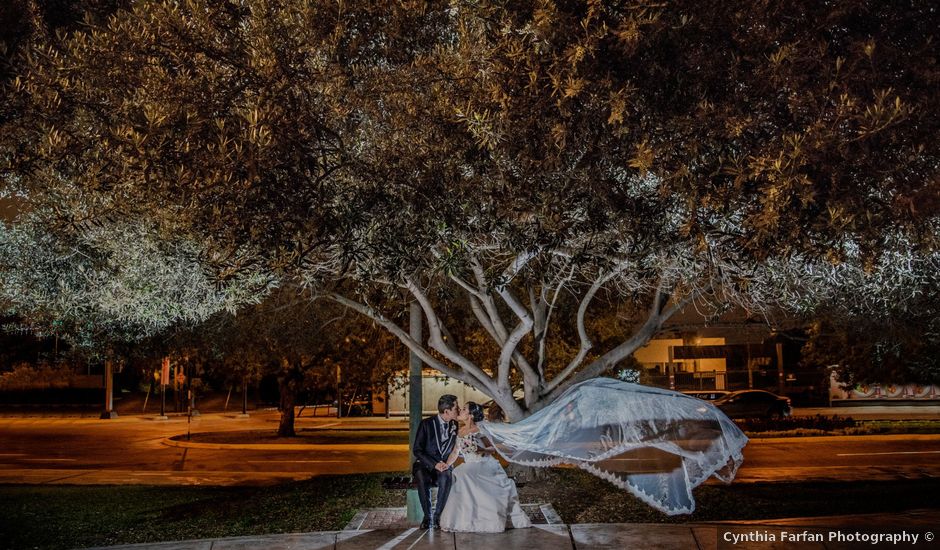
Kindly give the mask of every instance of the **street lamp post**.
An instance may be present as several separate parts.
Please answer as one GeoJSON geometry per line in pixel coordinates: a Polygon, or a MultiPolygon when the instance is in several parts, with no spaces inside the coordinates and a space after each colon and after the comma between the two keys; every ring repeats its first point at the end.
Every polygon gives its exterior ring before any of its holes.
{"type": "Polygon", "coordinates": [[[242,411],[240,417],[245,418],[249,416],[247,410],[247,381],[248,377],[243,375],[242,386],[242,411]]]}

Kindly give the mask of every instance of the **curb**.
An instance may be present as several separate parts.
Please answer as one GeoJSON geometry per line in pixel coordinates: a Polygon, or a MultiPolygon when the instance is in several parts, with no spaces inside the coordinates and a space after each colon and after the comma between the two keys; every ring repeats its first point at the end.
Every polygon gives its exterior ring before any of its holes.
{"type": "Polygon", "coordinates": [[[890,441],[903,438],[905,440],[933,441],[940,438],[940,434],[872,434],[868,435],[820,435],[771,437],[748,436],[748,444],[763,443],[784,443],[811,440],[815,442],[823,442],[838,441],[848,437],[863,437],[869,440],[882,441],[890,441]]]}
{"type": "Polygon", "coordinates": [[[849,514],[830,516],[809,516],[750,520],[719,520],[702,523],[703,525],[730,526],[752,526],[756,525],[777,526],[805,526],[810,527],[822,525],[831,526],[839,523],[846,524],[857,524],[870,526],[903,524],[905,520],[915,524],[919,519],[927,522],[932,521],[932,517],[937,515],[937,510],[920,508],[899,512],[849,514]]]}
{"type": "Polygon", "coordinates": [[[205,443],[175,440],[170,438],[161,439],[161,444],[171,447],[216,450],[230,450],[234,449],[249,450],[326,451],[345,451],[349,452],[362,451],[408,451],[410,445],[404,444],[269,444],[239,444],[205,443]]]}

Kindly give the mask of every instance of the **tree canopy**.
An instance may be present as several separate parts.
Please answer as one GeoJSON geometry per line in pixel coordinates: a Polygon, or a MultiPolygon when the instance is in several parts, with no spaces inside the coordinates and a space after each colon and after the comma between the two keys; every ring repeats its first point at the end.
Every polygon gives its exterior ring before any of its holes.
{"type": "MultiPolygon", "coordinates": [[[[940,254],[916,254],[903,249],[882,256],[870,274],[843,264],[808,274],[799,286],[791,282],[787,287],[803,296],[810,294],[804,289],[818,284],[817,291],[824,289],[826,307],[821,309],[805,307],[803,313],[811,319],[808,344],[803,349],[802,363],[809,365],[838,365],[837,372],[841,380],[848,383],[936,383],[940,382],[940,276],[940,254]],[[820,278],[834,278],[841,280],[839,285],[820,282],[820,278]]],[[[807,301],[794,294],[793,301],[798,304],[807,301]]]]}
{"type": "Polygon", "coordinates": [[[839,264],[872,273],[887,253],[936,254],[938,222],[936,13],[930,2],[679,2],[666,4],[585,1],[300,3],[276,0],[176,1],[140,2],[100,23],[37,41],[24,53],[8,93],[17,116],[5,124],[0,146],[4,192],[22,197],[55,233],[69,235],[146,220],[161,238],[198,241],[201,259],[224,281],[256,270],[281,283],[300,281],[379,322],[432,366],[491,394],[514,418],[537,409],[573,383],[600,374],[644,344],[674,312],[686,306],[818,306],[823,292],[805,292],[799,305],[774,289],[839,264]],[[607,350],[596,349],[588,330],[594,297],[603,294],[646,312],[607,350]],[[470,332],[452,330],[455,318],[473,318],[492,345],[493,366],[484,369],[461,352],[470,332]],[[428,341],[413,341],[396,317],[403,298],[417,300],[428,318],[428,341]],[[570,337],[565,358],[545,344],[552,323],[568,326],[551,334],[570,337]],[[526,396],[522,407],[511,396],[520,385],[526,396]]]}
{"type": "Polygon", "coordinates": [[[34,212],[21,216],[27,219],[11,227],[0,224],[0,302],[10,311],[26,313],[32,323],[59,324],[61,333],[80,345],[91,346],[110,341],[138,341],[182,323],[196,324],[221,310],[234,311],[240,306],[261,300],[269,280],[256,272],[219,286],[200,264],[200,246],[185,239],[158,239],[146,222],[91,226],[69,238],[42,228],[34,212]]]}

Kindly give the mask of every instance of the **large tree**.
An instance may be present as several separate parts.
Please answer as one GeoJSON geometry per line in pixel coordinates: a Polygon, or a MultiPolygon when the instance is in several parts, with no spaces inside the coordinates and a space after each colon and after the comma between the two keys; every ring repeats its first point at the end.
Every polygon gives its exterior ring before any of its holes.
{"type": "Polygon", "coordinates": [[[677,2],[666,5],[628,2],[506,2],[302,4],[275,0],[226,2],[143,2],[86,32],[75,32],[32,49],[11,91],[23,115],[10,124],[0,146],[6,187],[36,203],[71,204],[48,219],[58,232],[81,231],[85,220],[151,219],[165,236],[182,235],[197,241],[222,279],[256,268],[285,284],[301,281],[380,323],[432,367],[482,389],[517,419],[543,406],[572,384],[603,373],[649,340],[672,314],[686,306],[721,308],[733,303],[755,310],[819,304],[826,292],[787,293],[776,289],[839,264],[874,270],[886,249],[928,254],[937,248],[937,65],[932,36],[938,20],[930,3],[677,2]],[[591,334],[595,298],[602,295],[636,313],[620,338],[599,350],[591,334]],[[426,315],[428,340],[414,340],[398,317],[406,300],[416,300],[426,315]],[[465,348],[479,349],[479,333],[489,338],[490,361],[472,360],[465,348]],[[549,337],[569,340],[567,346],[550,345],[549,337]]]}
{"type": "Polygon", "coordinates": [[[236,374],[257,377],[273,375],[278,381],[280,420],[277,434],[286,437],[295,436],[295,408],[307,402],[302,398],[312,395],[331,395],[336,399],[338,408],[344,405],[337,378],[341,368],[342,379],[354,386],[349,400],[372,394],[372,390],[384,388],[393,369],[405,362],[400,357],[396,357],[388,337],[377,333],[376,327],[365,318],[353,315],[330,300],[313,300],[308,289],[284,287],[271,292],[261,303],[240,308],[236,313],[220,313],[193,330],[191,341],[203,354],[216,356],[220,366],[236,374]]]}

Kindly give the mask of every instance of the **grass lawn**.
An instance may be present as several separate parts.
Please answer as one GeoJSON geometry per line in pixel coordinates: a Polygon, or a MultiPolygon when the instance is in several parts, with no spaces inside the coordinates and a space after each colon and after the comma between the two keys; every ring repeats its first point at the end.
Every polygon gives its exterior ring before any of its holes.
{"type": "MultiPolygon", "coordinates": [[[[285,532],[298,532],[342,529],[360,507],[404,506],[404,491],[385,491],[380,484],[389,473],[319,477],[310,480],[265,487],[198,487],[108,486],[0,486],[0,549],[57,549],[102,545],[285,532]]],[[[936,507],[936,496],[940,490],[940,480],[851,483],[795,483],[706,485],[696,489],[697,510],[693,515],[670,517],[656,512],[627,493],[578,469],[554,469],[546,471],[546,479],[528,483],[519,489],[522,502],[550,502],[566,522],[691,522],[898,511],[936,507]]]]}
{"type": "Polygon", "coordinates": [[[287,532],[297,532],[341,529],[359,508],[403,505],[403,495],[382,490],[381,483],[384,475],[325,476],[305,481],[264,487],[235,487],[85,486],[35,486],[13,485],[0,486],[0,549],[46,548],[59,549],[116,544],[287,532]]]}

